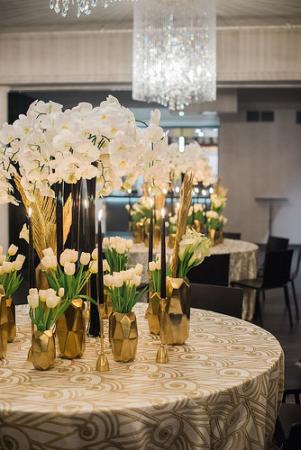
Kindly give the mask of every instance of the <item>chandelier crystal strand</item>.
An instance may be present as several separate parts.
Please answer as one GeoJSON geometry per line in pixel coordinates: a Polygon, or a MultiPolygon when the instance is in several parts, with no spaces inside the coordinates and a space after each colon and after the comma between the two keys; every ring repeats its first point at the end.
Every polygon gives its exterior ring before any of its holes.
{"type": "Polygon", "coordinates": [[[216,97],[216,5],[215,0],[151,0],[140,0],[135,4],[134,13],[133,52],[133,99],[148,102],[154,101],[168,107],[172,110],[181,110],[191,103],[196,102],[214,101],[216,97]]]}
{"type": "Polygon", "coordinates": [[[77,17],[80,17],[81,14],[90,15],[91,14],[93,7],[94,9],[99,1],[106,9],[110,4],[125,1],[137,1],[135,0],[49,0],[49,5],[51,10],[54,10],[57,14],[61,14],[64,17],[66,17],[71,6],[77,5],[77,17]]]}

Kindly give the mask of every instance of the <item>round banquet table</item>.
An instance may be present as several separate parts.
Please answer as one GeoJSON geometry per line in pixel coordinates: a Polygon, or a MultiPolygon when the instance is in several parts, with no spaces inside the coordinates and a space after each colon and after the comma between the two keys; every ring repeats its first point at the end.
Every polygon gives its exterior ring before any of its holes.
{"type": "Polygon", "coordinates": [[[147,322],[144,318],[146,304],[138,304],[135,308],[138,318],[139,340],[137,356],[135,362],[125,364],[113,362],[107,342],[105,347],[111,370],[101,374],[95,371],[96,362],[99,345],[98,339],[88,338],[86,350],[82,359],[70,361],[58,358],[54,368],[45,372],[34,370],[26,358],[30,343],[30,327],[26,306],[17,307],[18,332],[16,341],[9,345],[7,359],[0,361],[0,448],[4,450],[54,450],[58,449],[121,450],[187,450],[214,449],[237,450],[269,448],[283,389],[283,352],[277,340],[268,332],[245,321],[219,314],[201,310],[192,310],[189,341],[183,346],[169,347],[169,363],[163,365],[154,362],[159,344],[158,338],[149,335],[147,322]]]}
{"type": "MultiPolygon", "coordinates": [[[[212,254],[230,254],[229,282],[251,278],[256,278],[257,272],[257,266],[256,255],[258,250],[258,246],[252,243],[240,240],[224,239],[224,242],[213,247],[212,248],[212,254]]],[[[242,318],[246,320],[252,320],[254,315],[255,301],[255,290],[245,289],[244,294],[242,313],[242,318]]],[[[148,257],[148,248],[143,244],[134,244],[129,259],[130,264],[134,265],[140,263],[147,269],[148,257]]],[[[148,280],[146,270],[143,275],[144,281],[148,280]]],[[[158,248],[154,250],[154,254],[160,253],[160,249],[158,248]]],[[[172,251],[171,249],[167,249],[167,254],[171,255],[172,251]]]]}

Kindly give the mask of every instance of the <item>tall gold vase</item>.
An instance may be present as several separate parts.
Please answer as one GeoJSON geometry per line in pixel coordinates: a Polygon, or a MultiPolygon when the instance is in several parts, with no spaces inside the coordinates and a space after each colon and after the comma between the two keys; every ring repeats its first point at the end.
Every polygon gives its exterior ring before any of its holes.
{"type": "Polygon", "coordinates": [[[0,359],[2,359],[6,357],[7,350],[8,334],[8,318],[6,300],[4,296],[0,296],[0,359]]]}
{"type": "Polygon", "coordinates": [[[185,343],[189,336],[190,314],[190,285],[187,279],[167,277],[167,300],[162,299],[161,306],[162,310],[161,315],[161,323],[160,334],[162,344],[175,345],[180,345],[185,343]]]}
{"type": "Polygon", "coordinates": [[[135,223],[133,226],[133,232],[134,242],[137,243],[143,243],[145,238],[145,232],[144,221],[142,221],[135,223]]]}
{"type": "Polygon", "coordinates": [[[148,306],[145,314],[145,318],[148,320],[149,330],[151,334],[158,335],[160,334],[160,315],[161,311],[160,306],[161,299],[160,295],[156,292],[152,292],[154,293],[150,293],[148,306]]]}
{"type": "Polygon", "coordinates": [[[154,248],[155,248],[159,247],[161,240],[161,228],[159,224],[155,224],[154,227],[153,242],[154,248]]]}
{"type": "Polygon", "coordinates": [[[133,361],[136,355],[138,340],[138,332],[136,316],[134,312],[127,313],[123,313],[113,312],[110,317],[110,330],[112,349],[113,357],[115,361],[122,362],[126,362],[133,361]]]}
{"type": "Polygon", "coordinates": [[[65,312],[56,322],[56,328],[60,352],[61,357],[69,359],[80,358],[84,352],[85,346],[85,324],[84,303],[82,299],[74,299],[65,312]]]}
{"type": "Polygon", "coordinates": [[[54,334],[52,330],[47,330],[43,332],[35,330],[32,336],[32,343],[31,348],[28,355],[28,361],[32,362],[35,369],[42,370],[47,370],[54,366],[56,354],[55,345],[55,341],[54,334]]]}
{"type": "Polygon", "coordinates": [[[16,336],[16,329],[15,310],[15,306],[13,302],[12,298],[7,298],[6,301],[7,310],[8,326],[8,342],[11,343],[13,342],[16,336]]]}

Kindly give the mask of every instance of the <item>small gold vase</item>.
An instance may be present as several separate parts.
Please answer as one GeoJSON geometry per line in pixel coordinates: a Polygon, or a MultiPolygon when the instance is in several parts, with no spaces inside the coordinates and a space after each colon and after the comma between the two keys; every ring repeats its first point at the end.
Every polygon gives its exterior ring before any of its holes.
{"type": "Polygon", "coordinates": [[[161,312],[160,305],[161,299],[160,295],[156,292],[152,292],[154,293],[150,293],[149,301],[147,309],[145,315],[145,317],[148,321],[150,334],[159,335],[160,333],[160,316],[161,312]]]}
{"type": "Polygon", "coordinates": [[[104,303],[100,305],[99,306],[99,310],[101,319],[108,319],[113,310],[111,297],[108,291],[106,290],[105,289],[104,298],[104,303]]]}
{"type": "Polygon", "coordinates": [[[15,306],[12,300],[12,298],[7,298],[6,301],[7,310],[8,326],[8,342],[11,343],[13,342],[16,336],[16,329],[15,310],[15,306]]]}
{"type": "Polygon", "coordinates": [[[168,240],[168,248],[172,249],[174,248],[176,235],[177,234],[173,233],[169,235],[168,240]]]}
{"type": "Polygon", "coordinates": [[[201,221],[196,219],[195,219],[193,223],[194,227],[194,228],[198,233],[202,233],[203,229],[203,225],[201,221]]]}
{"type": "Polygon", "coordinates": [[[136,355],[138,340],[138,333],[136,316],[134,312],[127,313],[123,313],[113,312],[110,317],[110,329],[112,348],[113,357],[115,361],[120,362],[128,362],[134,360],[136,355]]]}
{"type": "Polygon", "coordinates": [[[208,231],[208,236],[214,246],[216,243],[216,230],[211,228],[209,228],[208,231]]]}
{"type": "Polygon", "coordinates": [[[82,299],[74,299],[63,315],[60,316],[56,323],[56,330],[59,343],[60,355],[61,357],[69,359],[80,358],[84,352],[85,346],[85,324],[84,303],[82,299]]]}
{"type": "Polygon", "coordinates": [[[6,299],[3,295],[0,298],[0,359],[2,359],[6,357],[7,350],[8,336],[8,317],[7,310],[6,299]]]}
{"type": "Polygon", "coordinates": [[[134,224],[134,232],[133,230],[134,243],[143,243],[145,238],[144,221],[141,221],[134,224]]]}
{"type": "Polygon", "coordinates": [[[47,370],[54,366],[56,354],[55,345],[55,341],[54,334],[52,330],[47,330],[43,332],[35,330],[32,336],[32,345],[29,352],[28,357],[28,361],[32,362],[35,369],[40,370],[47,370]]]}
{"type": "Polygon", "coordinates": [[[189,336],[190,314],[190,285],[187,279],[167,277],[167,300],[162,299],[161,304],[161,322],[160,335],[162,344],[175,345],[180,345],[185,343],[189,336]]]}

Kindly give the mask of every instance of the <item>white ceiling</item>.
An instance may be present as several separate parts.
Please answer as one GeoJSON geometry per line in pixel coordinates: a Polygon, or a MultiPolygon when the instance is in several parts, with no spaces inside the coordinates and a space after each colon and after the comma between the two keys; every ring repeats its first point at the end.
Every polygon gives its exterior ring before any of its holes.
{"type": "MultiPolygon", "coordinates": [[[[133,7],[130,1],[118,2],[107,8],[101,6],[101,0],[90,16],[81,17],[77,19],[74,11],[64,18],[49,10],[49,0],[0,0],[0,32],[24,30],[57,29],[66,29],[70,30],[75,29],[130,28],[132,25],[133,7]]],[[[218,26],[235,26],[270,25],[301,24],[301,0],[218,0],[218,6],[217,10],[218,18],[218,26]]]]}

